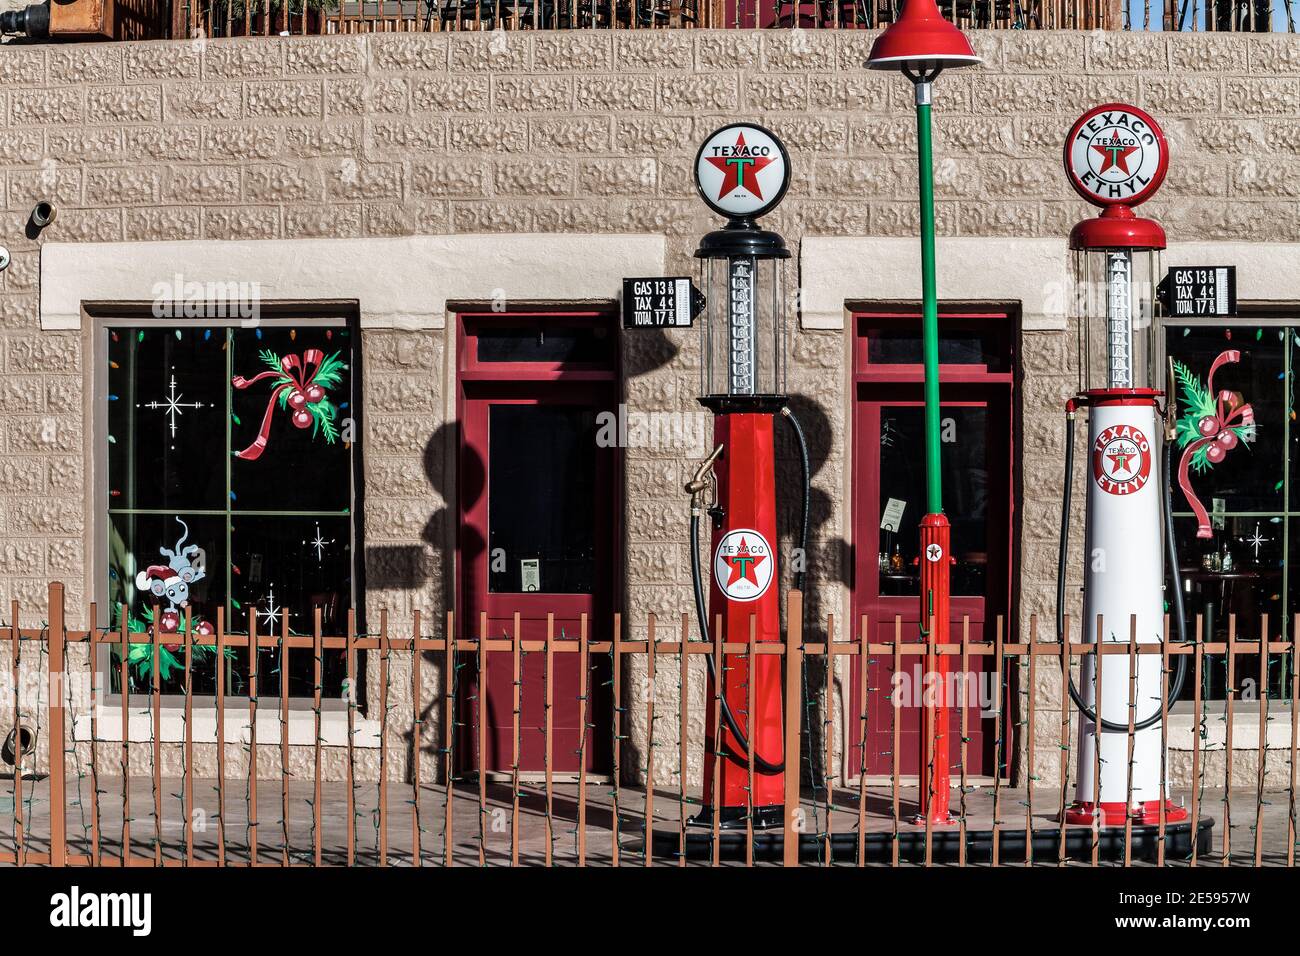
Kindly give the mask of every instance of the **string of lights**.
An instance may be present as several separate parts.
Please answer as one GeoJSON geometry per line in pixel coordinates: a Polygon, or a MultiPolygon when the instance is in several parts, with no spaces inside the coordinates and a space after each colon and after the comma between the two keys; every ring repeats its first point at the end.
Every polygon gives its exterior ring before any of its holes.
{"type": "Polygon", "coordinates": [[[61,696],[71,721],[70,745],[66,746],[61,743],[65,757],[69,750],[73,756],[75,779],[75,787],[73,802],[77,809],[84,843],[89,848],[91,841],[91,825],[87,817],[81,794],[86,775],[77,744],[75,730],[78,718],[73,689],[73,681],[66,676],[73,671],[69,659],[69,647],[66,627],[61,634],[61,639],[65,672],[64,678],[61,682],[65,692],[61,696]]]}
{"type": "Polygon", "coordinates": [[[12,811],[12,835],[17,863],[22,866],[24,851],[23,827],[22,816],[23,787],[21,770],[23,753],[22,743],[21,682],[20,674],[22,655],[19,617],[15,601],[13,622],[10,626],[12,635],[11,667],[13,691],[14,765],[13,777],[14,789],[12,811]]]}

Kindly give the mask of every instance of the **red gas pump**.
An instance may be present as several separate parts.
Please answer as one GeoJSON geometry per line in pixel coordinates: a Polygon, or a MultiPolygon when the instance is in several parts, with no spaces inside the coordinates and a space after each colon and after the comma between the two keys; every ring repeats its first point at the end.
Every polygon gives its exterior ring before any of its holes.
{"type": "MultiPolygon", "coordinates": [[[[784,304],[781,279],[782,263],[791,256],[780,235],[759,228],[755,220],[782,200],[789,180],[788,155],[773,133],[752,124],[732,124],[713,133],[701,147],[696,159],[696,182],[703,201],[729,220],[724,228],[705,235],[694,256],[700,261],[700,284],[708,300],[702,327],[702,404],[714,413],[714,449],[685,488],[692,496],[691,527],[692,572],[700,631],[704,639],[716,640],[716,622],[726,643],[781,641],[774,434],[775,415],[790,422],[802,453],[805,494],[796,586],[801,587],[807,524],[807,454],[801,430],[786,404],[784,392],[784,304]],[[706,601],[700,558],[699,526],[706,516],[711,522],[711,584],[706,601]]],[[[692,822],[712,826],[715,809],[720,827],[781,827],[784,761],[780,657],[724,655],[723,674],[716,674],[711,656],[703,794],[711,802],[717,777],[720,807],[707,806],[692,822]],[[714,724],[719,725],[721,739],[713,739],[714,724]]]]}

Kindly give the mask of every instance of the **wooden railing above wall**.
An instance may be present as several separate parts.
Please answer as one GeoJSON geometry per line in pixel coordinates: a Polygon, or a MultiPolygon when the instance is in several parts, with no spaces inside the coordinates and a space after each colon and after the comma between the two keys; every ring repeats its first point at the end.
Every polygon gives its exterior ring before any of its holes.
{"type": "MultiPolygon", "coordinates": [[[[902,0],[286,0],[192,0],[185,8],[183,36],[235,36],[289,34],[307,35],[499,29],[761,29],[784,28],[824,29],[879,29],[894,20],[902,0]]],[[[963,29],[1295,32],[1292,4],[1300,0],[1166,0],[1137,7],[1120,0],[938,0],[944,15],[963,29]]]]}

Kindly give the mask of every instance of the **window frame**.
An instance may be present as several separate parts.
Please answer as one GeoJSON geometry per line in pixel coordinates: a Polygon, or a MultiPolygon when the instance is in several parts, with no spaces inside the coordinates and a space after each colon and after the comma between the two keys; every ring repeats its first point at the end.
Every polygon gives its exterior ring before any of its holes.
{"type": "MultiPolygon", "coordinates": [[[[91,336],[89,355],[92,366],[92,410],[90,414],[89,459],[92,475],[93,526],[90,536],[92,555],[87,565],[93,579],[90,591],[98,605],[108,609],[107,563],[110,510],[108,427],[108,357],[105,342],[107,332],[114,328],[207,329],[247,327],[240,317],[160,318],[153,316],[151,303],[84,303],[83,324],[91,336]]],[[[364,442],[358,438],[364,434],[364,365],[360,318],[356,304],[330,300],[318,302],[260,302],[256,325],[264,327],[347,328],[351,345],[349,410],[358,439],[352,443],[350,477],[350,520],[352,568],[349,596],[358,634],[366,633],[364,537],[364,442]]],[[[99,706],[110,710],[121,707],[122,693],[111,689],[111,647],[100,646],[95,661],[95,676],[100,685],[99,706]]],[[[225,711],[247,714],[251,701],[250,694],[224,693],[225,711]]],[[[365,651],[360,651],[357,664],[358,707],[364,711],[365,651]]],[[[160,707],[175,710],[185,707],[187,695],[159,693],[160,707]]],[[[313,696],[289,696],[290,712],[311,712],[314,703],[313,696]]],[[[322,696],[322,711],[345,711],[346,700],[322,696]]],[[[188,700],[216,704],[215,694],[191,694],[188,700]]],[[[242,634],[227,621],[227,631],[242,634]]]]}
{"type": "MultiPolygon", "coordinates": [[[[1159,309],[1153,327],[1153,370],[1159,370],[1159,380],[1152,385],[1163,390],[1166,386],[1164,378],[1169,358],[1168,340],[1169,330],[1177,328],[1219,329],[1235,326],[1276,329],[1289,327],[1300,332],[1300,302],[1276,300],[1238,300],[1236,315],[1229,317],[1173,317],[1159,309]]],[[[1281,638],[1270,635],[1270,639],[1287,640],[1286,633],[1300,603],[1300,587],[1292,597],[1288,584],[1289,558],[1289,528],[1291,519],[1300,520],[1300,509],[1292,510],[1290,504],[1291,480],[1290,457],[1284,457],[1282,507],[1275,512],[1226,512],[1225,516],[1246,517],[1281,517],[1283,569],[1282,612],[1279,616],[1281,638]]],[[[1191,712],[1194,701],[1181,699],[1170,704],[1171,712],[1191,712]]],[[[1178,510],[1179,495],[1174,494],[1173,519],[1195,517],[1190,509],[1178,510]]],[[[1289,416],[1284,416],[1282,447],[1288,449],[1292,425],[1289,416]]],[[[1258,642],[1258,634],[1238,634],[1238,641],[1247,644],[1258,642]]],[[[1202,695],[1203,702],[1221,703],[1227,698],[1202,695]]],[[[1163,461],[1164,432],[1160,429],[1160,450],[1163,461]]],[[[1220,661],[1225,655],[1207,655],[1206,660],[1220,661]]],[[[1162,479],[1168,484],[1173,476],[1165,475],[1162,479]]],[[[1284,682],[1284,691],[1289,691],[1288,682],[1284,682]]],[[[1238,657],[1245,656],[1239,650],[1238,657]]]]}

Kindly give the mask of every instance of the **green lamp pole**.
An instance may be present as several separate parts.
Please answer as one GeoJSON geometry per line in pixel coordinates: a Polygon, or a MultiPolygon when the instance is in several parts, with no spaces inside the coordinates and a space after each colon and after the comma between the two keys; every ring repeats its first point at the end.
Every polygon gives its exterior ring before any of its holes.
{"type": "Polygon", "coordinates": [[[920,813],[916,821],[927,827],[949,823],[950,777],[949,714],[951,702],[947,700],[947,657],[937,650],[948,644],[950,628],[950,527],[942,507],[939,370],[939,346],[931,121],[931,85],[943,70],[981,62],[962,33],[942,17],[934,0],[907,0],[899,18],[876,39],[866,66],[872,69],[899,69],[914,85],[917,120],[922,288],[922,332],[924,379],[927,511],[920,523],[920,617],[922,633],[929,646],[925,667],[926,686],[938,687],[941,692],[925,705],[920,757],[920,813]]]}
{"type": "Polygon", "coordinates": [[[918,150],[922,287],[922,334],[925,408],[924,421],[928,513],[942,514],[942,484],[940,466],[939,336],[938,326],[931,112],[930,95],[931,83],[927,80],[916,84],[916,109],[918,133],[918,150]]]}

